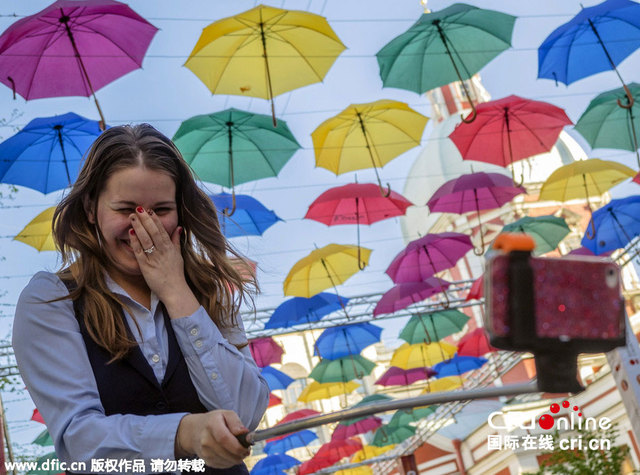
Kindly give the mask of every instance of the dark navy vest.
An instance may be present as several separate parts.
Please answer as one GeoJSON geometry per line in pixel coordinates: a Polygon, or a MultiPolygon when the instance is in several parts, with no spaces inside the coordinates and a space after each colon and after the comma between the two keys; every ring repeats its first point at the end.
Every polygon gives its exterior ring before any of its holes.
{"type": "MultiPolygon", "coordinates": [[[[183,412],[196,413],[208,412],[200,401],[196,390],[191,380],[187,366],[166,311],[161,303],[167,331],[169,351],[168,362],[163,382],[159,384],[152,369],[138,346],[132,348],[125,357],[110,364],[111,355],[104,349],[97,345],[90,336],[84,323],[82,302],[74,301],[74,310],[87,351],[96,381],[101,401],[106,415],[119,414],[156,415],[183,412]]],[[[207,466],[205,472],[188,472],[209,475],[245,475],[249,472],[243,463],[227,469],[215,469],[207,466]]],[[[128,325],[123,313],[121,313],[130,338],[136,340],[128,325]]],[[[76,283],[64,281],[71,292],[76,283]]]]}

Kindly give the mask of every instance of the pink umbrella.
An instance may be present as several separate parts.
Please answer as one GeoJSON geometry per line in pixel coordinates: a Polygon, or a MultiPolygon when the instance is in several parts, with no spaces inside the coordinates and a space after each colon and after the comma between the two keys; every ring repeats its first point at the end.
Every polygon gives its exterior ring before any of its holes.
{"type": "Polygon", "coordinates": [[[432,195],[427,204],[431,212],[447,212],[461,214],[472,211],[476,211],[480,228],[480,233],[482,245],[481,252],[475,254],[480,255],[484,253],[484,240],[480,218],[480,210],[499,208],[519,194],[527,192],[522,186],[514,186],[510,177],[497,173],[478,172],[462,175],[445,183],[432,195]]]}
{"type": "Polygon", "coordinates": [[[385,386],[401,385],[405,386],[417,381],[427,380],[428,379],[436,374],[433,370],[428,367],[424,367],[414,368],[406,370],[392,365],[374,384],[385,386]]]}
{"type": "MultiPolygon", "coordinates": [[[[593,256],[597,256],[591,250],[585,247],[580,247],[570,251],[567,255],[572,255],[593,256]]],[[[600,257],[606,257],[611,255],[614,251],[609,251],[599,254],[600,257]]]]}
{"type": "Polygon", "coordinates": [[[476,329],[468,333],[459,341],[457,354],[460,356],[465,356],[480,357],[486,353],[498,351],[497,349],[490,345],[490,344],[485,331],[483,328],[476,328],[476,329]]]}
{"type": "Polygon", "coordinates": [[[265,367],[275,363],[281,363],[282,357],[284,350],[272,337],[263,337],[250,340],[249,343],[249,347],[252,355],[258,367],[265,367]]]}
{"type": "Polygon", "coordinates": [[[452,283],[435,277],[430,277],[421,282],[411,282],[398,284],[385,293],[378,302],[373,312],[374,316],[387,313],[392,313],[410,306],[411,304],[421,302],[430,297],[446,290],[452,283]]]}
{"type": "Polygon", "coordinates": [[[484,294],[484,276],[481,276],[473,282],[473,283],[465,299],[467,301],[474,299],[478,300],[482,298],[484,294]]]}
{"type": "Polygon", "coordinates": [[[141,67],[143,57],[157,29],[124,4],[113,0],[59,0],[39,12],[15,22],[0,37],[0,81],[28,100],[38,98],[72,96],[94,97],[103,125],[105,121],[94,92],[129,72],[141,67]]]}
{"type": "Polygon", "coordinates": [[[350,425],[346,425],[341,423],[337,425],[332,434],[331,440],[344,440],[359,434],[365,433],[376,429],[382,425],[382,419],[375,416],[371,416],[360,420],[350,425]]]}

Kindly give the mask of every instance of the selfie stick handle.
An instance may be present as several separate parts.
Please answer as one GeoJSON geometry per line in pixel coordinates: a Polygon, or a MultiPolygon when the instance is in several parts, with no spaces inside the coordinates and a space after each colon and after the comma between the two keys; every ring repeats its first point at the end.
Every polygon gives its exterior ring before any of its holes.
{"type": "Polygon", "coordinates": [[[401,409],[407,409],[435,404],[458,401],[500,397],[539,392],[536,382],[503,386],[437,393],[431,393],[416,397],[391,401],[382,401],[362,406],[322,415],[309,417],[278,425],[267,429],[255,431],[235,436],[246,447],[263,440],[338,421],[367,416],[377,413],[401,409]]]}

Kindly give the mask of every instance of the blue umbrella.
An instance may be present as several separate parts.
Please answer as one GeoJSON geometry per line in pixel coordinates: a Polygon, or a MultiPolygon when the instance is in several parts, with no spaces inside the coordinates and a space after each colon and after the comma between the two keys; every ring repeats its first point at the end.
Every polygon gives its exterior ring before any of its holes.
{"type": "Polygon", "coordinates": [[[283,453],[275,453],[264,458],[257,462],[250,473],[253,475],[276,475],[284,471],[301,463],[299,460],[283,453]]]}
{"type": "Polygon", "coordinates": [[[264,329],[287,328],[295,325],[309,323],[318,321],[327,314],[340,309],[346,305],[350,299],[330,293],[323,292],[309,298],[299,297],[295,297],[284,302],[278,306],[265,325],[264,329]]]}
{"type": "Polygon", "coordinates": [[[596,255],[600,255],[610,251],[625,247],[632,239],[640,234],[640,194],[626,198],[613,200],[606,205],[593,212],[592,220],[595,231],[593,239],[589,239],[586,233],[581,242],[582,246],[590,250],[596,255]]]}
{"type": "Polygon", "coordinates": [[[296,448],[303,447],[319,437],[316,434],[310,430],[303,430],[285,436],[276,440],[272,440],[266,443],[263,449],[265,453],[270,454],[284,453],[287,451],[296,448]]]}
{"type": "Polygon", "coordinates": [[[472,370],[477,369],[484,365],[487,361],[487,359],[483,358],[468,356],[461,356],[455,355],[454,357],[437,364],[431,368],[437,373],[436,378],[441,378],[449,376],[456,376],[472,370]]]}
{"type": "Polygon", "coordinates": [[[290,377],[284,373],[270,366],[267,366],[261,369],[261,374],[266,381],[271,391],[278,389],[286,389],[294,380],[290,377]]]}
{"type": "Polygon", "coordinates": [[[380,341],[380,337],[382,328],[370,323],[356,323],[358,324],[345,325],[328,328],[322,332],[315,345],[314,355],[319,356],[324,359],[333,360],[343,357],[358,354],[365,348],[370,345],[380,341]]]}
{"type": "Polygon", "coordinates": [[[101,133],[98,122],[90,120],[73,113],[68,113],[64,115],[34,119],[16,134],[0,144],[0,182],[28,187],[44,193],[48,193],[68,187],[76,180],[83,157],[94,141],[101,133]]]}
{"type": "Polygon", "coordinates": [[[236,195],[236,209],[232,216],[228,216],[228,212],[233,206],[232,199],[232,195],[227,193],[222,193],[209,196],[216,206],[218,212],[218,216],[223,234],[228,238],[252,235],[262,235],[266,229],[270,227],[278,221],[283,221],[273,211],[269,210],[261,203],[256,199],[248,195],[236,195]]]}
{"type": "Polygon", "coordinates": [[[633,104],[633,99],[616,67],[622,61],[640,47],[640,4],[630,0],[608,0],[596,6],[582,9],[575,17],[552,32],[538,49],[538,78],[547,78],[556,80],[568,85],[575,81],[606,70],[615,70],[627,93],[628,100],[633,104]]]}

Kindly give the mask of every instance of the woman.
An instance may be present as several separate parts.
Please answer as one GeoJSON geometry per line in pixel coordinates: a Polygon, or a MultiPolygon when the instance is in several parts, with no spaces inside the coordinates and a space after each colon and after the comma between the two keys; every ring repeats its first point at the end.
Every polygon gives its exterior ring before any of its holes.
{"type": "MultiPolygon", "coordinates": [[[[233,252],[220,231],[215,208],[208,197],[197,187],[188,166],[173,143],[148,124],[114,127],[104,132],[92,146],[73,188],[55,209],[52,232],[62,255],[63,268],[56,273],[38,272],[23,291],[17,305],[13,333],[13,344],[18,366],[28,389],[47,425],[61,462],[86,462],[85,472],[102,471],[105,459],[144,460],[149,473],[151,461],[198,457],[206,462],[208,473],[248,473],[241,460],[250,453],[234,437],[256,427],[268,405],[268,388],[250,354],[238,310],[254,282],[245,281],[226,255],[233,252]]],[[[116,471],[129,472],[130,462],[116,471]]]]}

